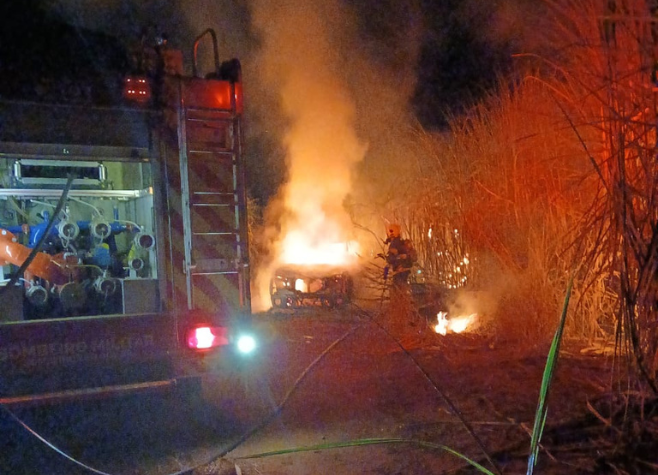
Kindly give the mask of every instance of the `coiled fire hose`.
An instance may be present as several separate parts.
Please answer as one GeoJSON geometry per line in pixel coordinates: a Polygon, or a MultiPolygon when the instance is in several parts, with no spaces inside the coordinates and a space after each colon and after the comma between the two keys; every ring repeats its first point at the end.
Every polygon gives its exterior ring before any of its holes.
{"type": "Polygon", "coordinates": [[[28,256],[11,278],[7,284],[0,291],[0,297],[11,287],[18,281],[37,255],[46,238],[48,237],[57,217],[63,208],[72,185],[74,178],[72,174],[69,174],[61,196],[49,221],[44,232],[28,256]]]}

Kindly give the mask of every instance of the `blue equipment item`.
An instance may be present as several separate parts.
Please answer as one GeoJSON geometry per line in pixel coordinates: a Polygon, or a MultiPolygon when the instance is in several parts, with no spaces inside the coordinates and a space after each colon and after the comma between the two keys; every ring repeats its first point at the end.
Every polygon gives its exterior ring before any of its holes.
{"type": "MultiPolygon", "coordinates": [[[[91,229],[93,223],[95,227],[96,234],[100,237],[105,236],[105,238],[109,237],[107,226],[109,225],[112,234],[116,234],[128,231],[135,233],[140,233],[142,228],[132,225],[130,226],[122,222],[116,221],[108,223],[85,221],[70,222],[62,221],[57,221],[49,233],[52,237],[60,234],[60,226],[65,238],[70,238],[75,232],[75,225],[77,225],[77,231],[86,231],[91,229]],[[72,226],[64,226],[68,224],[72,226]]],[[[49,219],[49,213],[45,210],[42,214],[45,222],[34,225],[28,226],[29,232],[29,238],[26,246],[30,248],[34,247],[47,227],[49,219]]],[[[22,224],[17,226],[10,226],[5,229],[13,234],[19,234],[25,232],[22,224]]]]}
{"type": "Polygon", "coordinates": [[[108,244],[103,243],[93,248],[91,259],[90,258],[91,263],[96,265],[102,268],[106,268],[110,266],[112,262],[110,250],[108,244]]]}

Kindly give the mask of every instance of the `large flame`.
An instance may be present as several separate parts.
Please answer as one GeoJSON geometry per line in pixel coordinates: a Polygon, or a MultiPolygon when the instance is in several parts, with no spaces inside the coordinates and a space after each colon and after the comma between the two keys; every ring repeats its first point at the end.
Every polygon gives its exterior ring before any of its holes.
{"type": "Polygon", "coordinates": [[[356,243],[348,241],[345,237],[346,233],[340,223],[341,215],[329,216],[313,206],[309,207],[308,202],[303,206],[295,206],[293,202],[288,204],[289,208],[298,216],[297,225],[288,229],[282,239],[279,259],[282,264],[307,265],[314,265],[349,266],[354,260],[358,249],[356,243]]]}
{"type": "Polygon", "coordinates": [[[303,229],[291,231],[284,237],[280,261],[285,264],[304,265],[326,265],[347,267],[353,263],[356,255],[357,244],[353,241],[340,243],[334,242],[314,242],[310,236],[306,235],[303,229]]]}
{"type": "Polygon", "coordinates": [[[272,260],[258,285],[258,295],[263,295],[273,271],[279,266],[291,265],[330,266],[348,266],[355,261],[356,245],[350,241],[351,221],[343,205],[351,190],[355,166],[364,158],[367,147],[356,134],[356,105],[340,66],[345,59],[341,54],[341,39],[352,20],[350,13],[339,0],[314,1],[300,0],[272,3],[265,0],[254,0],[254,23],[261,32],[263,41],[262,61],[264,78],[277,90],[282,111],[288,121],[282,137],[286,151],[287,181],[279,191],[281,210],[276,217],[277,237],[271,241],[272,260]]]}

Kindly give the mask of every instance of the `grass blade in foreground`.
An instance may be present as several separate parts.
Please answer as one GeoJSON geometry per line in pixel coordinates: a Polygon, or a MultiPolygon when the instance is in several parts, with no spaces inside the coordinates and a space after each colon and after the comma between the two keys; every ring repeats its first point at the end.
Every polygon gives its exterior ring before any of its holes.
{"type": "Polygon", "coordinates": [[[559,355],[559,350],[562,338],[569,302],[573,284],[573,277],[569,282],[560,321],[552,342],[544,371],[536,414],[534,423],[528,464],[527,475],[532,475],[536,466],[540,440],[543,433],[548,410],[547,401],[551,383],[559,355]]]}

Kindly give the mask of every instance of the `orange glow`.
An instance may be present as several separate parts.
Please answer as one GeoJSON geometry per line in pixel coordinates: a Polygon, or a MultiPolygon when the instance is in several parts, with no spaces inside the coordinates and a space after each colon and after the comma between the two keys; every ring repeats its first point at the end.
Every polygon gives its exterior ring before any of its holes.
{"type": "Polygon", "coordinates": [[[473,314],[466,316],[460,316],[448,318],[447,312],[439,312],[437,315],[437,323],[434,328],[435,332],[442,335],[446,335],[448,332],[457,333],[465,332],[473,327],[477,320],[477,314],[473,314]]]}
{"type": "Polygon", "coordinates": [[[197,78],[185,78],[184,99],[189,106],[210,107],[222,110],[231,111],[232,105],[231,98],[231,94],[234,94],[235,105],[237,113],[242,113],[243,109],[242,83],[234,83],[234,89],[229,81],[215,80],[205,80],[197,78]]]}
{"type": "Polygon", "coordinates": [[[449,324],[449,329],[455,333],[461,333],[467,330],[471,325],[476,320],[477,316],[476,314],[472,314],[468,316],[462,316],[450,319],[449,324]]]}

